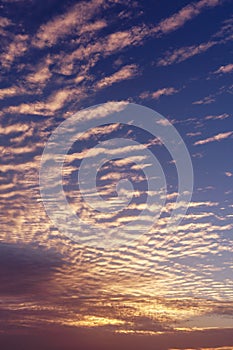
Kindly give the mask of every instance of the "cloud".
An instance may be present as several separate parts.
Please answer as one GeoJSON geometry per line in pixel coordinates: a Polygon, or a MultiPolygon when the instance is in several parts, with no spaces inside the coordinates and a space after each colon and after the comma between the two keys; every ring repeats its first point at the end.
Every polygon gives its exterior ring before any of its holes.
{"type": "Polygon", "coordinates": [[[220,29],[214,36],[218,38],[227,38],[232,39],[233,37],[233,16],[232,16],[224,21],[223,20],[223,25],[220,29]]]}
{"type": "Polygon", "coordinates": [[[231,73],[233,70],[233,64],[228,64],[224,66],[222,66],[217,70],[213,73],[218,74],[224,73],[222,74],[231,73]]]}
{"type": "Polygon", "coordinates": [[[53,251],[41,249],[33,249],[32,246],[24,245],[20,246],[15,244],[0,243],[0,272],[1,278],[0,295],[8,295],[23,294],[41,292],[41,288],[45,287],[45,282],[48,281],[48,278],[52,278],[53,272],[63,264],[61,255],[53,251]]]}
{"type": "Polygon", "coordinates": [[[1,124],[0,127],[0,134],[5,135],[6,135],[14,133],[27,132],[30,127],[31,126],[26,123],[16,123],[12,125],[8,125],[4,127],[1,124]]]}
{"type": "Polygon", "coordinates": [[[166,34],[173,31],[178,29],[184,26],[185,23],[191,20],[201,13],[203,10],[220,5],[223,2],[220,0],[199,0],[201,1],[191,3],[188,5],[184,7],[179,11],[171,16],[163,20],[154,28],[153,27],[153,32],[155,32],[159,34],[159,35],[166,34]]]}
{"type": "Polygon", "coordinates": [[[195,142],[194,145],[199,145],[206,144],[211,142],[218,141],[229,138],[233,133],[231,130],[230,132],[220,133],[211,137],[210,137],[206,139],[200,140],[195,142]]]}
{"type": "MultiPolygon", "coordinates": [[[[194,3],[185,7],[178,12],[168,18],[161,21],[158,25],[152,26],[143,25],[131,27],[130,29],[124,31],[120,31],[108,34],[107,36],[97,42],[89,42],[85,47],[84,43],[80,42],[80,46],[68,55],[64,54],[60,62],[60,70],[71,75],[74,69],[75,61],[80,60],[78,61],[89,60],[95,54],[94,64],[99,61],[99,57],[106,57],[127,48],[135,46],[142,45],[146,39],[153,37],[165,35],[180,28],[189,20],[200,13],[206,8],[216,6],[221,4],[221,1],[217,0],[201,0],[200,2],[194,3]]],[[[188,48],[184,48],[182,54],[180,51],[179,56],[185,56],[180,58],[180,60],[186,59],[185,54],[191,56],[207,49],[207,45],[209,47],[215,45],[215,41],[214,43],[200,44],[198,49],[194,46],[188,48]]],[[[162,58],[158,65],[167,65],[167,63],[163,63],[162,58]]]]}
{"type": "Polygon", "coordinates": [[[11,86],[11,87],[0,89],[0,99],[4,99],[9,97],[13,97],[19,95],[25,94],[26,92],[26,91],[23,87],[15,86],[11,86]]]}
{"type": "Polygon", "coordinates": [[[25,79],[28,83],[35,84],[41,88],[43,86],[48,82],[52,75],[52,73],[50,70],[50,65],[53,63],[51,58],[48,56],[41,62],[37,65],[32,67],[33,72],[28,74],[25,78],[25,79]]]}
{"type": "Polygon", "coordinates": [[[233,173],[232,173],[228,171],[229,172],[225,172],[225,175],[228,177],[232,177],[233,175],[233,173]]]}
{"type": "Polygon", "coordinates": [[[118,130],[119,132],[120,128],[120,124],[118,123],[114,123],[116,124],[111,124],[109,125],[92,128],[84,133],[80,134],[82,135],[77,134],[77,139],[80,140],[84,141],[97,140],[102,136],[104,135],[108,135],[118,130]]]}
{"type": "Polygon", "coordinates": [[[216,115],[211,115],[205,116],[205,118],[203,119],[208,120],[222,120],[230,117],[230,115],[226,113],[222,113],[224,114],[216,115]]]}
{"type": "MultiPolygon", "coordinates": [[[[123,146],[121,147],[117,146],[117,144],[113,144],[113,148],[103,148],[105,147],[91,148],[90,150],[86,150],[86,149],[81,152],[75,153],[68,155],[67,156],[67,161],[71,163],[73,159],[82,159],[93,158],[97,157],[99,155],[110,155],[114,157],[120,157],[124,154],[131,154],[131,152],[144,151],[147,145],[140,144],[134,145],[123,146]]],[[[93,160],[93,165],[94,163],[94,159],[93,160]]]]}
{"type": "MultiPolygon", "coordinates": [[[[63,88],[54,92],[48,97],[46,101],[40,101],[29,103],[23,103],[19,105],[6,107],[3,111],[6,113],[14,114],[16,113],[32,115],[54,115],[54,111],[55,112],[61,109],[76,96],[79,95],[79,99],[83,95],[80,89],[70,88],[72,89],[67,89],[63,88]]],[[[34,77],[33,79],[35,79],[35,75],[34,77]]]]}
{"type": "Polygon", "coordinates": [[[102,0],[93,0],[88,3],[82,2],[76,4],[70,8],[63,14],[57,16],[45,24],[42,25],[39,29],[32,41],[33,45],[39,48],[43,48],[47,46],[51,47],[66,36],[71,34],[78,35],[80,31],[84,33],[84,32],[92,30],[98,30],[104,27],[104,22],[98,22],[91,25],[86,23],[100,10],[101,5],[105,2],[102,0]]]}
{"type": "Polygon", "coordinates": [[[10,26],[12,23],[12,21],[8,18],[4,17],[0,17],[0,27],[2,28],[10,26]]]}
{"type": "Polygon", "coordinates": [[[95,57],[93,63],[94,65],[98,62],[100,58],[107,57],[128,47],[132,46],[136,46],[142,44],[144,38],[150,34],[150,33],[145,25],[140,27],[136,26],[124,31],[118,31],[107,35],[106,37],[102,38],[95,42],[89,43],[85,46],[81,45],[70,53],[63,56],[60,62],[61,69],[67,69],[67,65],[69,67],[70,73],[73,71],[75,62],[78,61],[90,61],[91,57],[95,57]]]}
{"type": "Polygon", "coordinates": [[[163,88],[156,90],[158,91],[152,92],[145,92],[141,93],[139,97],[142,99],[147,99],[149,98],[158,100],[161,96],[167,96],[172,95],[178,92],[178,90],[172,87],[166,87],[168,88],[163,88]]]}
{"type": "MultiPolygon", "coordinates": [[[[40,158],[44,143],[57,122],[58,111],[86,94],[86,85],[101,88],[136,76],[138,67],[132,63],[122,67],[122,61],[119,70],[108,76],[100,75],[99,79],[94,78],[95,72],[90,72],[96,63],[112,54],[117,54],[126,48],[140,45],[149,37],[164,35],[180,28],[212,2],[200,1],[186,7],[160,23],[160,28],[153,33],[147,26],[138,26],[123,30],[119,28],[112,34],[110,26],[98,42],[91,34],[107,26],[105,19],[95,20],[95,12],[90,21],[85,19],[90,15],[77,10],[80,3],[68,9],[63,17],[59,15],[42,25],[33,38],[33,48],[28,46],[29,63],[23,66],[23,87],[28,91],[46,88],[43,95],[24,101],[17,99],[12,106],[5,107],[7,126],[4,122],[0,129],[6,142],[0,174],[1,182],[1,237],[12,246],[5,249],[8,259],[0,246],[3,284],[0,288],[7,295],[16,287],[19,294],[4,299],[3,322],[11,329],[16,326],[19,333],[22,325],[28,327],[63,325],[74,327],[76,333],[79,326],[97,328],[100,333],[105,327],[113,332],[118,331],[143,332],[147,334],[171,330],[177,320],[186,320],[200,313],[211,312],[213,305],[208,302],[212,298],[222,300],[232,297],[232,281],[223,279],[228,261],[223,257],[228,250],[228,257],[232,248],[231,244],[222,238],[231,228],[226,217],[220,215],[220,204],[213,202],[191,202],[189,212],[183,222],[171,236],[164,228],[165,218],[157,221],[156,227],[141,238],[139,242],[120,247],[116,251],[85,247],[77,242],[72,242],[51,223],[44,210],[38,187],[38,173],[40,158]],[[43,57],[53,45],[62,44],[67,40],[68,44],[58,53],[43,57]],[[58,72],[59,63],[68,73],[75,72],[75,77],[63,77],[58,72]],[[50,248],[56,249],[68,264],[64,264],[51,254],[50,248]],[[38,53],[34,66],[30,57],[31,49],[38,53]],[[72,19],[80,15],[80,27],[74,27],[72,19]],[[30,248],[18,248],[22,242],[27,242],[30,248]],[[35,253],[36,248],[43,245],[45,250],[35,253]],[[51,118],[37,118],[36,115],[51,116],[51,118]],[[46,52],[37,52],[44,47],[46,52]],[[199,295],[206,300],[197,300],[199,295]],[[173,297],[168,306],[168,298],[173,297]],[[218,264],[220,258],[225,261],[218,264]],[[83,38],[77,37],[80,32],[83,38]]],[[[111,167],[103,169],[105,178],[109,176],[111,184],[120,177],[120,171],[130,165],[133,171],[138,169],[132,162],[139,160],[144,168],[150,165],[146,158],[139,155],[136,147],[136,157],[117,159],[114,165],[122,168],[116,173],[106,173],[111,167]]],[[[119,125],[105,125],[83,135],[82,143],[96,141],[103,135],[107,137],[120,129],[119,125]]],[[[82,117],[84,121],[107,115],[110,111],[122,109],[126,103],[118,104],[111,101],[105,108],[83,111],[82,117]]],[[[125,216],[116,216],[116,225],[137,218],[135,213],[144,207],[139,201],[132,204],[125,216]]],[[[176,93],[176,89],[170,86],[146,93],[147,97],[156,99],[176,93]]],[[[17,96],[21,91],[14,85],[1,91],[3,97],[17,96]]],[[[68,190],[69,198],[76,209],[83,209],[76,193],[68,190]]],[[[65,175],[76,175],[77,168],[72,162],[64,170],[65,175]]],[[[109,195],[111,188],[103,185],[99,192],[109,195]]],[[[163,213],[165,217],[173,207],[168,203],[163,213]]],[[[81,152],[73,155],[72,161],[85,155],[81,152]]],[[[168,201],[176,198],[177,192],[167,195],[168,201]]],[[[111,223],[106,222],[103,234],[108,234],[108,228],[111,223]]],[[[224,119],[222,114],[209,119],[224,119]]],[[[114,158],[119,155],[115,148],[112,152],[114,158]]],[[[88,207],[82,216],[88,217],[88,207]]],[[[108,348],[117,346],[112,341],[108,348]]],[[[8,60],[9,65],[17,56],[12,55],[12,61],[8,60]]],[[[149,348],[154,349],[155,339],[149,348]]],[[[95,11],[98,15],[98,4],[95,11]]],[[[96,68],[101,69],[102,64],[96,68]]]]}
{"type": "MultiPolygon", "coordinates": [[[[233,39],[233,19],[229,19],[228,21],[223,21],[224,24],[221,29],[211,36],[209,41],[198,44],[187,46],[172,50],[168,50],[162,57],[157,60],[157,66],[166,66],[182,62],[192,57],[200,54],[205,52],[211,48],[217,45],[224,44],[233,39]]],[[[231,70],[231,64],[230,67],[227,67],[226,70],[231,70]]],[[[218,2],[219,5],[223,2],[218,2]]]]}
{"type": "Polygon", "coordinates": [[[201,135],[201,132],[190,132],[186,134],[187,136],[192,137],[198,136],[201,135]]]}
{"type": "Polygon", "coordinates": [[[164,56],[157,61],[157,65],[160,66],[167,66],[175,63],[179,63],[188,59],[194,56],[202,53],[206,51],[217,44],[217,41],[209,41],[209,42],[198,44],[200,45],[195,45],[187,46],[171,51],[167,51],[164,56]]]}
{"type": "Polygon", "coordinates": [[[106,21],[102,19],[103,20],[97,20],[96,22],[92,23],[88,23],[81,28],[79,34],[80,35],[81,35],[88,32],[96,32],[106,27],[107,27],[107,23],[106,21]]]}
{"type": "MultiPolygon", "coordinates": [[[[107,23],[103,20],[99,20],[92,24],[88,23],[105,4],[106,7],[105,0],[93,0],[89,3],[82,2],[68,9],[65,14],[57,16],[45,24],[42,25],[39,29],[33,40],[33,45],[41,48],[45,46],[51,46],[57,43],[59,39],[65,38],[65,36],[78,33],[79,35],[89,31],[95,31],[104,28],[107,23]]],[[[186,6],[179,11],[168,18],[163,20],[153,28],[149,28],[142,33],[142,37],[149,34],[166,34],[181,27],[188,21],[192,19],[202,12],[205,9],[217,6],[221,4],[221,0],[202,0],[196,3],[192,3],[186,6]]]]}
{"type": "Polygon", "coordinates": [[[1,35],[6,37],[7,35],[7,31],[5,31],[5,28],[10,27],[8,26],[12,25],[12,21],[9,19],[5,17],[0,17],[0,33],[1,35]]]}
{"type": "MultiPolygon", "coordinates": [[[[34,95],[41,94],[42,90],[47,84],[50,79],[53,75],[50,67],[53,62],[50,56],[46,56],[37,64],[31,65],[27,65],[27,69],[28,73],[22,77],[21,82],[14,85],[4,88],[0,89],[0,99],[4,99],[22,95],[34,95]]],[[[11,62],[7,59],[7,67],[10,67],[11,62]]]]}
{"type": "Polygon", "coordinates": [[[4,50],[0,57],[3,68],[9,68],[16,58],[21,56],[24,55],[28,48],[28,43],[29,35],[25,34],[18,34],[16,35],[15,35],[12,41],[8,46],[7,44],[7,50],[4,50]]]}
{"type": "Polygon", "coordinates": [[[112,84],[120,82],[124,80],[130,79],[134,77],[138,74],[138,66],[134,64],[130,64],[132,65],[127,65],[121,68],[121,69],[110,76],[108,76],[99,81],[96,85],[97,88],[105,88],[103,87],[111,86],[112,84]]]}
{"type": "MultiPolygon", "coordinates": [[[[79,47],[68,54],[66,52],[58,54],[54,54],[54,59],[61,72],[68,75],[73,73],[75,60],[88,60],[89,67],[93,67],[99,59],[99,53],[106,57],[127,47],[141,45],[145,39],[152,37],[165,35],[180,28],[187,22],[208,8],[220,5],[222,1],[214,0],[203,0],[186,6],[176,13],[169,17],[163,20],[157,25],[142,25],[133,27],[125,31],[120,31],[109,34],[101,40],[94,42],[93,38],[95,32],[107,27],[108,23],[104,18],[105,15],[103,11],[116,4],[113,2],[108,3],[104,0],[93,0],[89,2],[81,2],[70,7],[62,15],[57,15],[46,23],[41,25],[34,36],[22,33],[16,35],[8,46],[8,50],[3,53],[1,57],[3,67],[9,69],[16,58],[24,55],[34,47],[41,49],[59,44],[68,36],[71,42],[79,47]],[[95,19],[95,18],[102,10],[102,19],[95,19]],[[97,56],[91,58],[93,55],[97,56]]],[[[4,19],[3,23],[6,26],[10,24],[8,20],[4,19]]]]}
{"type": "Polygon", "coordinates": [[[207,96],[200,100],[194,101],[192,104],[196,105],[209,104],[213,103],[215,100],[215,98],[211,95],[209,96],[207,96]]]}

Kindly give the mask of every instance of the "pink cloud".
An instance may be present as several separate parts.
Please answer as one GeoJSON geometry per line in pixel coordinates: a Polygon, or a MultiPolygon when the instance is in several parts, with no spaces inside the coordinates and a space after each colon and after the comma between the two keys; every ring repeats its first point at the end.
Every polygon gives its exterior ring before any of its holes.
{"type": "Polygon", "coordinates": [[[225,114],[217,115],[209,115],[204,118],[206,120],[220,120],[228,118],[229,116],[228,114],[224,113],[225,114]]]}
{"type": "Polygon", "coordinates": [[[228,177],[232,177],[233,175],[232,173],[228,171],[229,172],[225,172],[225,175],[228,177]]]}
{"type": "Polygon", "coordinates": [[[164,57],[158,60],[157,65],[160,66],[166,66],[170,65],[174,63],[179,63],[189,58],[202,53],[206,51],[210,48],[217,44],[217,42],[215,41],[209,41],[209,42],[198,44],[200,45],[195,45],[183,47],[178,49],[176,49],[173,51],[169,51],[165,53],[164,57]]]}
{"type": "Polygon", "coordinates": [[[217,70],[213,73],[218,74],[225,73],[223,74],[227,73],[231,73],[233,70],[233,64],[227,64],[229,65],[222,66],[217,70]]]}
{"type": "Polygon", "coordinates": [[[151,93],[149,92],[143,92],[140,96],[140,98],[145,99],[149,98],[158,100],[161,96],[165,95],[168,96],[168,95],[172,95],[178,92],[179,91],[172,87],[167,87],[169,88],[163,88],[159,89],[156,91],[151,93]]]}
{"type": "Polygon", "coordinates": [[[104,2],[103,0],[93,0],[88,3],[82,2],[76,4],[67,10],[65,14],[57,16],[45,24],[41,25],[37,33],[33,39],[33,44],[37,47],[42,48],[46,46],[52,46],[58,42],[59,40],[72,33],[75,33],[81,30],[87,31],[94,30],[98,30],[102,28],[105,24],[103,22],[99,23],[92,24],[92,28],[88,22],[100,9],[104,2]],[[86,26],[89,25],[89,27],[86,26]]]}
{"type": "Polygon", "coordinates": [[[138,69],[137,65],[133,64],[129,65],[127,65],[121,68],[121,69],[110,76],[104,78],[97,83],[97,88],[101,88],[106,87],[118,82],[132,78],[137,75],[138,69]]]}
{"type": "Polygon", "coordinates": [[[230,132],[220,133],[212,137],[206,139],[200,140],[194,143],[194,145],[200,145],[216,141],[220,141],[221,140],[226,139],[232,135],[233,133],[231,130],[230,132]]]}
{"type": "Polygon", "coordinates": [[[221,0],[202,0],[195,3],[192,3],[184,7],[179,11],[171,16],[163,20],[155,27],[153,31],[161,34],[164,33],[168,33],[173,31],[183,26],[187,21],[191,20],[198,15],[206,8],[210,7],[214,7],[221,4],[221,0]]]}

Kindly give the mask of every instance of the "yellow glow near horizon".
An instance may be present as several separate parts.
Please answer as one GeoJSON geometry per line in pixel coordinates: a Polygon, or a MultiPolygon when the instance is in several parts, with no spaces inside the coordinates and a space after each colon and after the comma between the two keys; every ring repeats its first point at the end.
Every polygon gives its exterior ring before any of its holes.
{"type": "Polygon", "coordinates": [[[83,319],[77,320],[70,320],[72,319],[67,320],[63,320],[63,325],[65,325],[77,327],[97,327],[111,325],[124,325],[126,322],[122,320],[95,316],[91,315],[87,315],[82,318],[83,319]]]}

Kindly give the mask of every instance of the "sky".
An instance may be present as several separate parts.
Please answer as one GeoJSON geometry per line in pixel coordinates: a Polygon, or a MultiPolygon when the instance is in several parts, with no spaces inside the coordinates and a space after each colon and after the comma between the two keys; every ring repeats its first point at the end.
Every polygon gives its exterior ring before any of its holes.
{"type": "Polygon", "coordinates": [[[72,1],[1,0],[0,33],[1,37],[0,140],[1,161],[0,172],[0,346],[6,350],[18,349],[83,350],[127,349],[180,350],[233,350],[233,166],[232,159],[233,127],[232,119],[233,69],[232,49],[233,31],[233,3],[229,0],[169,1],[106,0],[72,1]],[[172,213],[176,213],[177,222],[171,224],[172,213]]]}

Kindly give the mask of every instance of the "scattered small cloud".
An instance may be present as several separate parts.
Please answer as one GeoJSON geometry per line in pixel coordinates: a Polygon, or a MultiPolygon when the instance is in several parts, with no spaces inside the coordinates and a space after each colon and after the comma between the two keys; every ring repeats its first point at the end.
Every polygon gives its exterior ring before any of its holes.
{"type": "Polygon", "coordinates": [[[0,17],[0,27],[2,28],[7,27],[12,24],[12,21],[9,19],[5,17],[0,17]]]}
{"type": "Polygon", "coordinates": [[[10,44],[8,45],[6,50],[2,53],[0,57],[1,59],[1,63],[3,68],[9,68],[16,58],[21,56],[24,55],[28,48],[28,43],[29,35],[25,34],[16,34],[10,44]]]}
{"type": "Polygon", "coordinates": [[[26,91],[23,87],[15,86],[11,86],[11,87],[0,89],[0,99],[4,99],[9,97],[13,97],[15,96],[24,94],[26,91]]]}
{"type": "Polygon", "coordinates": [[[158,99],[162,96],[167,96],[172,95],[178,92],[180,90],[178,90],[173,87],[166,87],[168,88],[163,88],[159,89],[154,92],[145,92],[141,93],[139,97],[142,99],[158,99]]]}
{"type": "Polygon", "coordinates": [[[186,134],[187,136],[192,137],[198,136],[201,135],[201,132],[190,132],[186,134]]]}
{"type": "Polygon", "coordinates": [[[205,116],[205,118],[203,119],[208,120],[222,120],[230,117],[230,115],[226,113],[222,113],[224,114],[216,115],[211,115],[205,116]]]}
{"type": "Polygon", "coordinates": [[[162,58],[161,58],[157,61],[157,65],[160,66],[167,66],[175,63],[179,63],[188,59],[194,56],[202,53],[206,51],[217,44],[217,41],[209,41],[209,42],[198,44],[200,45],[194,45],[182,47],[178,49],[176,49],[172,51],[167,51],[162,58]]]}
{"type": "Polygon", "coordinates": [[[50,57],[46,57],[46,58],[32,69],[33,71],[33,72],[27,75],[25,79],[28,83],[35,84],[36,84],[41,87],[42,86],[51,78],[52,74],[52,73],[49,68],[49,67],[52,62],[51,58],[50,57]]]}
{"type": "Polygon", "coordinates": [[[184,26],[185,23],[193,19],[203,11],[208,8],[214,7],[219,5],[223,2],[220,0],[201,0],[195,3],[193,2],[184,7],[179,11],[171,16],[163,20],[154,28],[153,27],[153,32],[154,32],[158,33],[161,37],[162,34],[166,34],[178,29],[184,26]]]}
{"type": "Polygon", "coordinates": [[[96,85],[97,88],[103,88],[122,81],[130,79],[134,77],[138,74],[139,70],[138,66],[134,64],[130,64],[132,65],[127,65],[121,68],[121,69],[110,76],[108,76],[99,81],[96,85]]]}
{"type": "MultiPolygon", "coordinates": [[[[211,48],[217,45],[224,44],[232,40],[233,36],[233,28],[232,24],[233,22],[233,18],[228,21],[224,21],[224,23],[220,30],[213,35],[211,37],[209,41],[198,44],[188,46],[184,46],[173,50],[168,50],[162,57],[157,60],[157,66],[166,66],[182,62],[194,56],[201,54],[205,52],[211,48]]],[[[218,73],[229,73],[232,69],[232,64],[227,65],[219,68],[224,72],[219,71],[218,73]]],[[[205,1],[199,1],[203,3],[205,1]]],[[[220,2],[217,3],[220,4],[220,2]]]]}
{"type": "Polygon", "coordinates": [[[44,101],[43,100],[30,103],[22,103],[18,105],[14,106],[10,106],[4,109],[4,112],[11,114],[18,113],[22,114],[35,115],[54,115],[54,112],[59,110],[64,107],[64,106],[78,95],[80,99],[83,93],[78,89],[72,89],[62,89],[58,90],[53,93],[44,101]]]}
{"type": "Polygon", "coordinates": [[[32,41],[32,44],[40,49],[48,46],[50,47],[56,44],[60,40],[68,35],[75,34],[77,35],[80,30],[84,32],[92,30],[98,30],[104,27],[104,22],[101,22],[90,25],[88,22],[100,9],[101,5],[105,2],[102,0],[93,0],[87,3],[85,2],[80,2],[69,8],[66,12],[61,15],[58,15],[40,27],[32,41]]]}
{"type": "Polygon", "coordinates": [[[210,104],[214,102],[215,102],[215,98],[212,96],[208,96],[204,97],[204,98],[193,102],[192,104],[196,105],[200,105],[205,104],[203,105],[207,104],[210,104]]]}
{"type": "Polygon", "coordinates": [[[216,141],[219,141],[229,138],[233,133],[231,130],[230,132],[220,133],[211,137],[210,137],[206,139],[200,140],[195,142],[194,145],[201,145],[216,141]]]}
{"type": "Polygon", "coordinates": [[[225,175],[228,177],[232,177],[233,175],[233,173],[232,173],[228,171],[229,172],[225,172],[225,175]]]}
{"type": "Polygon", "coordinates": [[[228,64],[224,66],[222,66],[213,73],[217,74],[222,74],[231,73],[233,70],[233,64],[228,64]]]}
{"type": "Polygon", "coordinates": [[[10,27],[8,26],[12,25],[12,21],[9,19],[5,17],[0,17],[0,34],[3,36],[7,36],[7,31],[5,31],[5,28],[10,27]]]}

